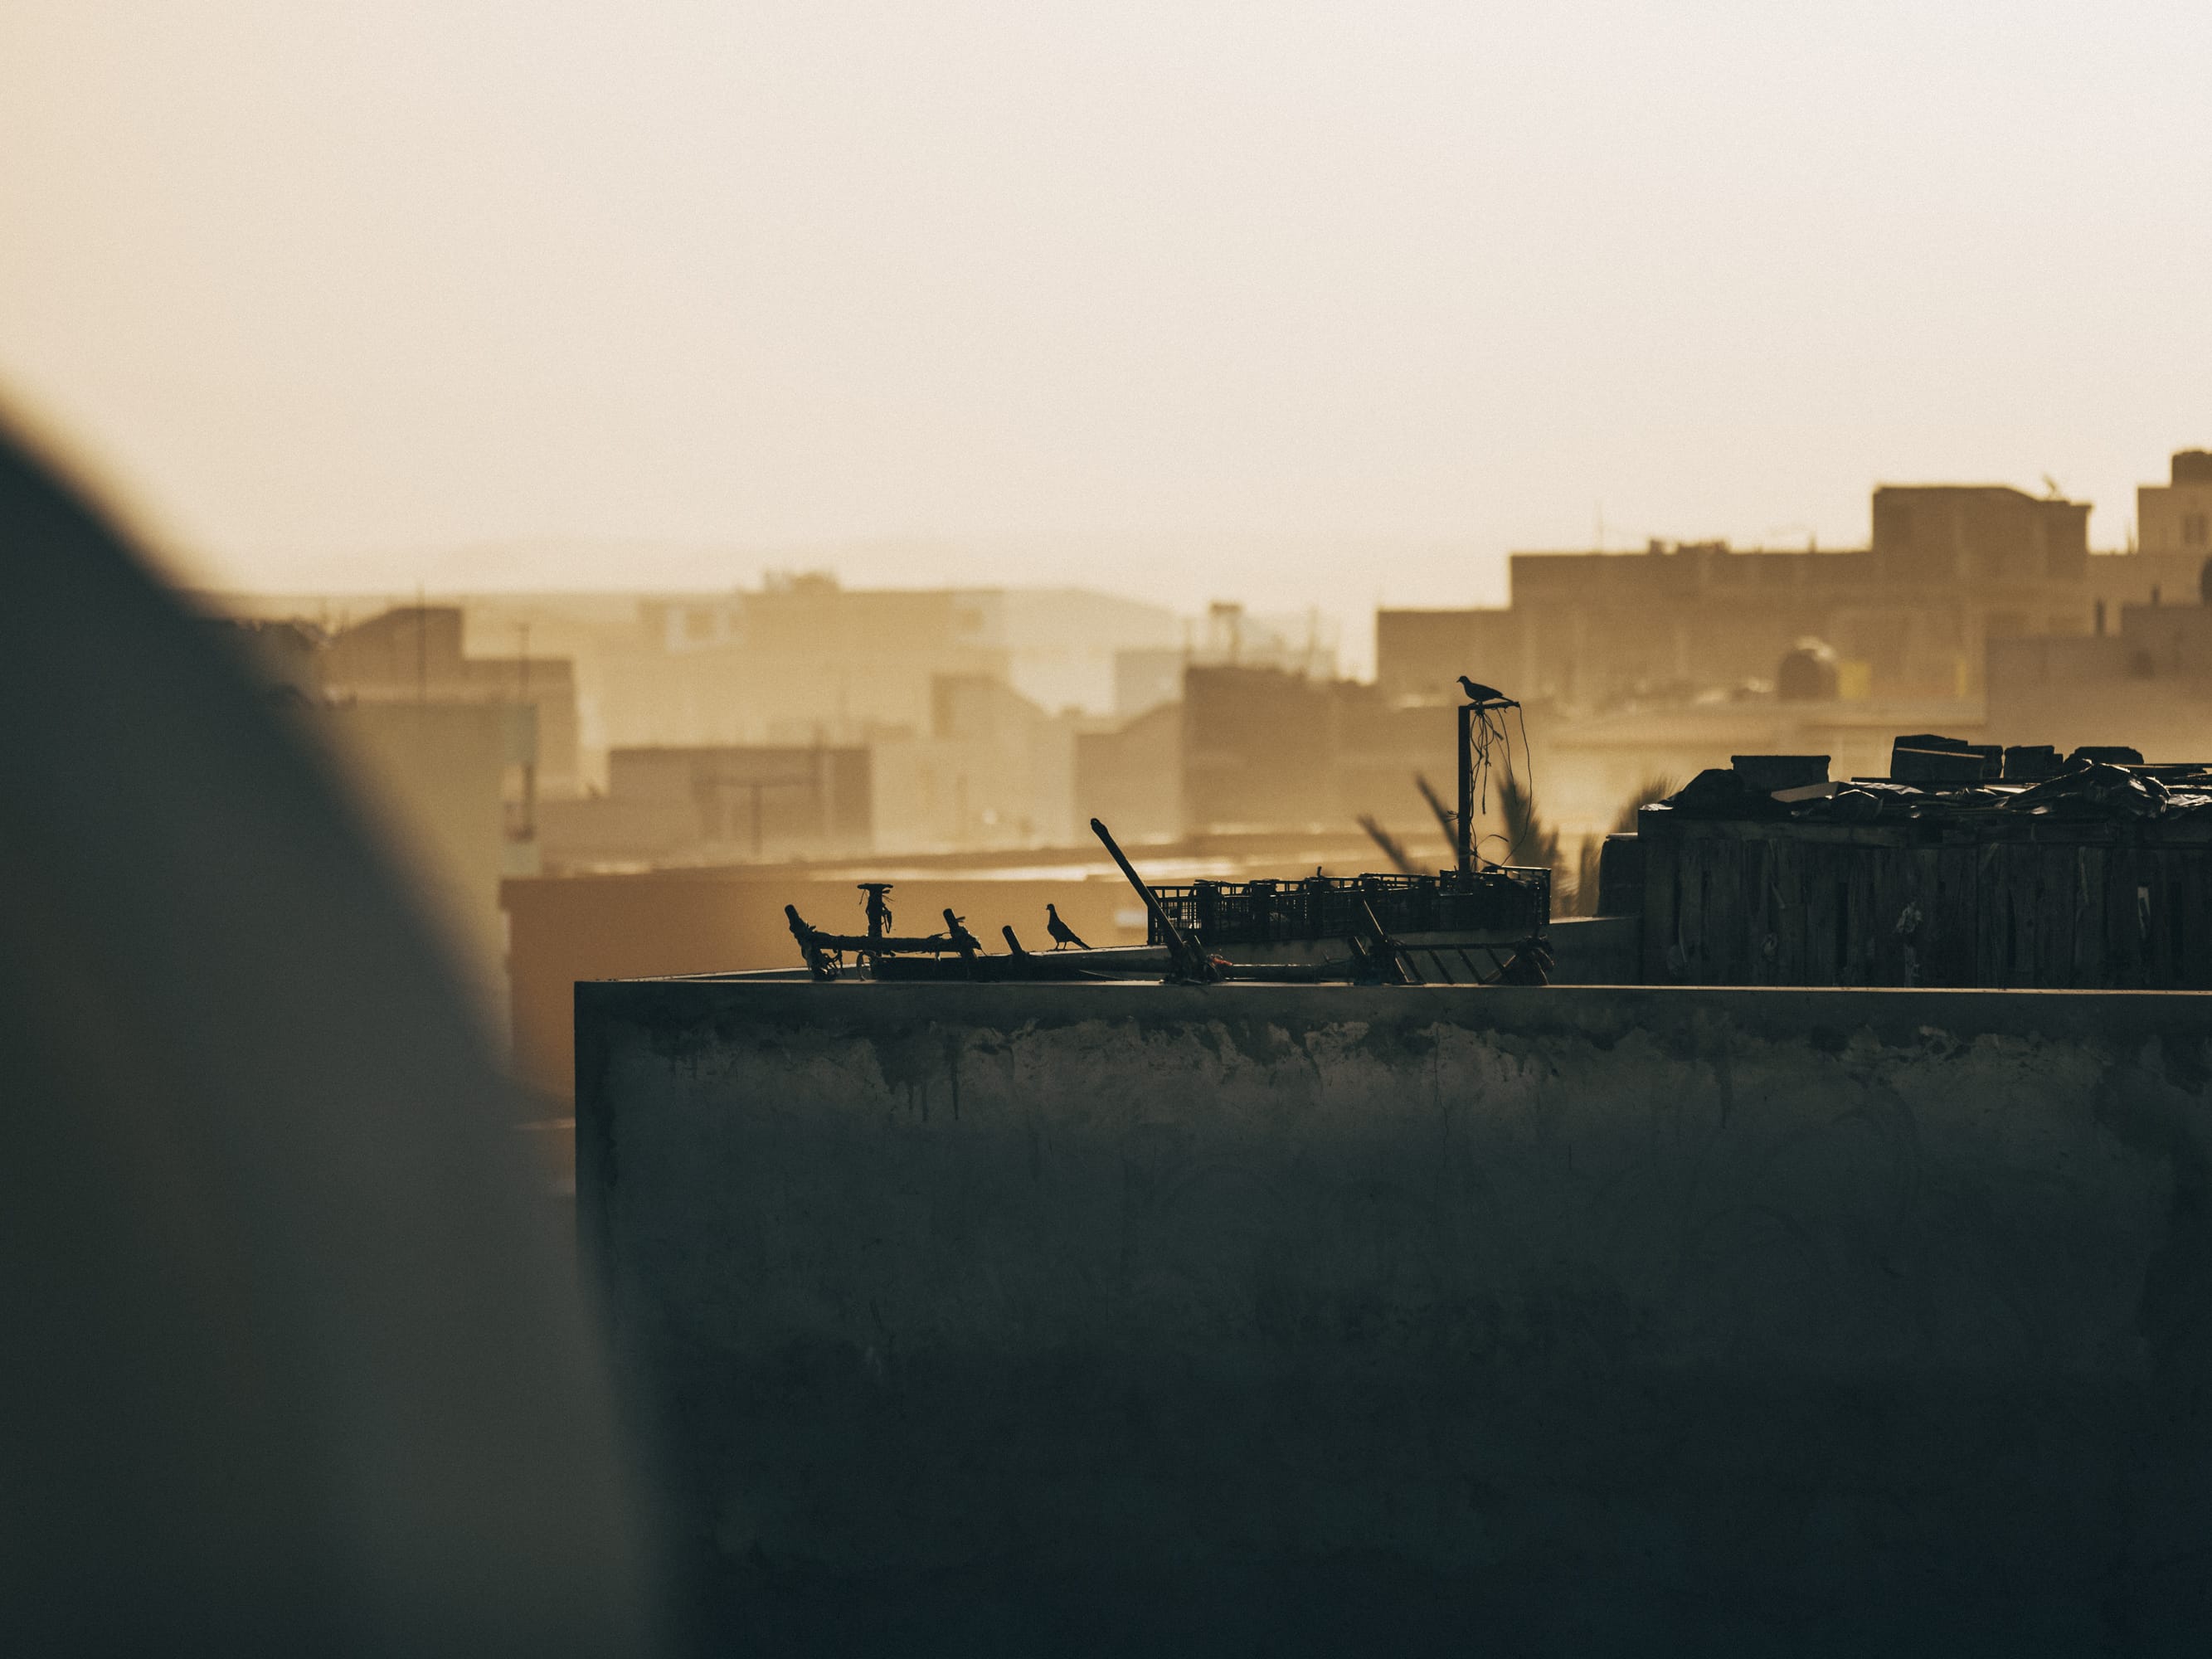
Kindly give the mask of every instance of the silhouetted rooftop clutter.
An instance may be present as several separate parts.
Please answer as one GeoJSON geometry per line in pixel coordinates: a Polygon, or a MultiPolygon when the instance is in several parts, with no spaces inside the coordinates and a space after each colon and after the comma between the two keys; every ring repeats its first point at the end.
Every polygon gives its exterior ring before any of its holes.
{"type": "Polygon", "coordinates": [[[1926,732],[1896,738],[1887,776],[1827,777],[1827,756],[1739,756],[1638,813],[1635,836],[1619,837],[1623,878],[1635,886],[1639,915],[1644,978],[1660,983],[2212,989],[2212,924],[2203,898],[2212,889],[2212,761],[2150,764],[2131,746],[1979,744],[1926,732]]]}
{"type": "Polygon", "coordinates": [[[1982,814],[2146,818],[2212,811],[2212,762],[2148,765],[2138,750],[2124,745],[2085,745],[2063,756],[2054,746],[1975,744],[1934,733],[1898,737],[1888,776],[1832,780],[1826,777],[1827,757],[1738,756],[1728,768],[1708,769],[1654,808],[1688,817],[1822,823],[1861,823],[1969,819],[1982,814]],[[1797,775],[1818,769],[1818,778],[1797,775]]]}

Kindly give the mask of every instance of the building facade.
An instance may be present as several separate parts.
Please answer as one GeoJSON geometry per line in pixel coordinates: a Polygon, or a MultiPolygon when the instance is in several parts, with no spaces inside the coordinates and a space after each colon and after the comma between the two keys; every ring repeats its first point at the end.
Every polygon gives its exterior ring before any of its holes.
{"type": "Polygon", "coordinates": [[[1715,690],[1771,690],[1784,657],[1808,641],[1832,651],[1843,698],[1943,699],[1979,696],[1990,641],[2021,637],[2094,636],[2108,631],[2121,606],[2177,596],[2188,548],[2212,514],[2212,456],[2190,451],[2175,458],[2173,485],[2145,487],[2142,519],[2160,538],[2133,555],[2092,555],[2087,540],[2088,504],[1995,485],[1883,485],[1873,491],[1869,544],[1848,551],[1736,550],[1722,542],[1650,543],[1643,553],[1521,552],[1510,556],[1510,604],[1502,608],[1377,613],[1377,680],[1390,696],[1448,698],[1459,672],[1571,710],[1598,711],[1631,702],[1682,700],[1715,690]]]}

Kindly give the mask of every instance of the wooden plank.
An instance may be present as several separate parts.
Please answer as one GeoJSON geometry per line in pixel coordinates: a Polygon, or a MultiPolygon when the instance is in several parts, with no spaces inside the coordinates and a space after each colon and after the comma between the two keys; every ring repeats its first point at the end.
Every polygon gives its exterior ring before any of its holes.
{"type": "Polygon", "coordinates": [[[1838,982],[1839,908],[1837,878],[1844,865],[1839,848],[1833,845],[1814,844],[1803,848],[1807,855],[1802,874],[1806,895],[1807,925],[1802,983],[1812,986],[1835,986],[1838,982]]]}
{"type": "Polygon", "coordinates": [[[2140,932],[2138,927],[2136,850],[2130,842],[2122,841],[2108,852],[2106,860],[2106,933],[2107,978],[2111,988],[2133,988],[2142,984],[2140,932]]]}
{"type": "Polygon", "coordinates": [[[2010,933],[2009,894],[2006,884],[2008,849],[2002,843],[1989,842],[1976,849],[1975,884],[1978,918],[1972,984],[1988,988],[2007,986],[2010,933]]]}
{"type": "Polygon", "coordinates": [[[2181,983],[2192,989],[2212,988],[2212,871],[2208,871],[2206,853],[2202,848],[2191,847],[2185,850],[2176,848],[2173,854],[2185,870],[2185,901],[2183,915],[2181,983]]]}
{"type": "Polygon", "coordinates": [[[2005,983],[2009,988],[2045,988],[2038,975],[2039,963],[2038,942],[2041,922],[2038,877],[2039,849],[2032,844],[2008,846],[2006,887],[2010,939],[2005,983]]]}
{"type": "Polygon", "coordinates": [[[2075,848],[2071,844],[2052,844],[2047,842],[2035,847],[2033,864],[2036,899],[2036,983],[2047,988],[2071,988],[2075,983],[2074,966],[2075,918],[2077,910],[2075,848]]]}
{"type": "Polygon", "coordinates": [[[1931,845],[1924,823],[1911,837],[1892,827],[1684,823],[1647,845],[1642,958],[1648,980],[1714,984],[1850,984],[2115,988],[2168,987],[2212,989],[2212,849],[2205,824],[2080,823],[1995,816],[1945,826],[1943,842],[1931,845]]]}
{"type": "Polygon", "coordinates": [[[1705,895],[1705,932],[1710,945],[1707,959],[1707,983],[1736,985],[1746,983],[1750,966],[1743,890],[1744,844],[1740,836],[1714,842],[1711,848],[1711,877],[1705,895]]]}
{"type": "Polygon", "coordinates": [[[1886,849],[1857,848],[1849,859],[1843,874],[1847,908],[1842,983],[1860,987],[1875,983],[1873,970],[1881,936],[1889,920],[1881,915],[1876,900],[1876,861],[1886,849]]]}
{"type": "Polygon", "coordinates": [[[1701,879],[1698,890],[1698,951],[1696,982],[1702,984],[1724,983],[1730,943],[1726,935],[1726,891],[1725,872],[1732,842],[1715,837],[1701,844],[1699,866],[1701,879]]]}
{"type": "Polygon", "coordinates": [[[1927,930],[1928,908],[1919,901],[1933,877],[1933,848],[1916,847],[1900,850],[1887,860],[1884,902],[1889,915],[1885,935],[1893,975],[1884,982],[1902,986],[1919,984],[1922,942],[1927,930]]]}
{"type": "Polygon", "coordinates": [[[2072,849],[2075,882],[2074,958],[2074,984],[2080,988],[2109,988],[2111,977],[2106,916],[2108,855],[2105,846],[2084,843],[2072,849]]]}
{"type": "Polygon", "coordinates": [[[2136,902],[2138,949],[2136,983],[2144,988],[2158,988],[2164,983],[2160,953],[2163,931],[2160,920],[2162,891],[2158,851],[2151,847],[2137,847],[2133,860],[2137,894],[2136,902]]]}
{"type": "Polygon", "coordinates": [[[2191,896],[2198,856],[2169,846],[2163,852],[2168,884],[2168,932],[2172,986],[2185,988],[2191,984],[2190,941],[2194,932],[2191,896]]]}
{"type": "Polygon", "coordinates": [[[1747,837],[1744,843],[1742,874],[1747,957],[1744,982],[1762,986],[1774,984],[1776,949],[1769,947],[1774,939],[1775,918],[1771,884],[1773,859],[1778,836],[1773,833],[1747,837]]]}
{"type": "Polygon", "coordinates": [[[1905,855],[1903,848],[1868,849],[1854,872],[1854,892],[1863,884],[1865,896],[1863,908],[1855,897],[1853,908],[1861,912],[1863,923],[1855,943],[1855,963],[1862,984],[1872,986],[1895,984],[1901,958],[1896,925],[1902,906],[1897,865],[1905,855]]]}
{"type": "Polygon", "coordinates": [[[1975,848],[1948,845],[1936,850],[1937,873],[1935,884],[1933,917],[1923,966],[1923,983],[1941,987],[1972,987],[1977,983],[1978,851],[1975,848]]]}
{"type": "Polygon", "coordinates": [[[2181,983],[2179,925],[2185,895],[2178,854],[2162,848],[2146,854],[2146,860],[2153,868],[2151,902],[2151,966],[2147,973],[2147,983],[2153,988],[2177,988],[2181,983]]]}
{"type": "Polygon", "coordinates": [[[1938,895],[1942,872],[1942,849],[1932,846],[1912,848],[1899,859],[1900,921],[1905,920],[1907,906],[1913,917],[1912,925],[1897,933],[1899,982],[1905,985],[1930,984],[1931,957],[1940,910],[1938,895]]]}
{"type": "Polygon", "coordinates": [[[1708,879],[1708,854],[1711,842],[1703,838],[1685,842],[1676,903],[1680,958],[1674,977],[1687,983],[1705,983],[1705,896],[1708,879]]]}
{"type": "Polygon", "coordinates": [[[1770,866],[1777,945],[1771,983],[1780,985],[1807,984],[1807,902],[1804,877],[1808,852],[1802,842],[1793,837],[1777,841],[1772,846],[1770,866]]]}
{"type": "Polygon", "coordinates": [[[1851,927],[1855,918],[1851,915],[1850,881],[1853,856],[1850,848],[1831,847],[1826,852],[1819,878],[1827,925],[1826,948],[1822,951],[1820,964],[1826,982],[1837,985],[1846,984],[1850,959],[1851,927]]]}
{"type": "Polygon", "coordinates": [[[1917,956],[1914,942],[1920,920],[1911,903],[1915,854],[1911,848],[1884,848],[1876,853],[1871,872],[1873,926],[1869,970],[1870,984],[1903,987],[1913,982],[1917,956]]]}
{"type": "MultiPolygon", "coordinates": [[[[1643,981],[1646,983],[1667,983],[1674,977],[1668,964],[1668,953],[1675,940],[1677,891],[1681,842],[1670,833],[1650,836],[1644,849],[1644,904],[1640,945],[1643,981]]],[[[1639,837],[1647,832],[1639,828],[1639,837]]]]}

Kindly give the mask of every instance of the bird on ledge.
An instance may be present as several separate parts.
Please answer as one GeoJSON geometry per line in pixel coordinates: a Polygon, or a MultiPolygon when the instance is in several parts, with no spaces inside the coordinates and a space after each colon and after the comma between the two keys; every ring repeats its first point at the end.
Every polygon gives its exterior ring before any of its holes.
{"type": "Polygon", "coordinates": [[[1468,676],[1458,676],[1458,682],[1470,702],[1479,707],[1519,707],[1518,702],[1495,689],[1472,680],[1468,676]]]}
{"type": "Polygon", "coordinates": [[[1069,945],[1085,950],[1090,948],[1060,917],[1054,904],[1048,902],[1048,933],[1055,942],[1054,950],[1069,945]]]}

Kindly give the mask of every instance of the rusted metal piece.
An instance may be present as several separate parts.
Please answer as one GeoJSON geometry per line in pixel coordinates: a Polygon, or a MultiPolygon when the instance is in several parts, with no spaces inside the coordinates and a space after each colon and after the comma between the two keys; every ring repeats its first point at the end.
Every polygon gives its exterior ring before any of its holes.
{"type": "MultiPolygon", "coordinates": [[[[958,942],[945,935],[901,937],[876,933],[851,935],[826,933],[808,924],[791,903],[784,907],[787,923],[816,978],[835,978],[837,957],[848,951],[874,960],[879,957],[902,951],[939,955],[962,950],[958,942]]],[[[971,948],[975,943],[971,934],[968,939],[971,948]]]]}
{"type": "Polygon", "coordinates": [[[957,951],[963,959],[971,961],[981,954],[982,948],[980,942],[965,927],[964,921],[947,907],[942,913],[947,926],[947,936],[951,948],[957,951]]]}
{"type": "Polygon", "coordinates": [[[1137,872],[1101,820],[1094,817],[1090,822],[1091,829],[1146,905],[1174,964],[1174,977],[1194,982],[1209,982],[1220,977],[1212,960],[1182,933],[1137,872]]]}
{"type": "Polygon", "coordinates": [[[1370,903],[1363,897],[1358,907],[1368,932],[1364,939],[1355,936],[1353,942],[1356,953],[1362,953],[1383,982],[1396,984],[1419,984],[1424,982],[1409,954],[1386,933],[1370,903]]]}
{"type": "MultiPolygon", "coordinates": [[[[886,882],[864,882],[856,884],[866,895],[866,909],[869,937],[872,939],[881,939],[888,934],[892,919],[886,896],[893,884],[886,882]]],[[[872,965],[879,954],[879,951],[870,951],[867,955],[872,965]]]]}
{"type": "Polygon", "coordinates": [[[787,923],[799,946],[811,977],[818,981],[827,981],[836,978],[837,972],[836,951],[825,945],[823,936],[804,921],[793,904],[784,906],[787,923]]]}

